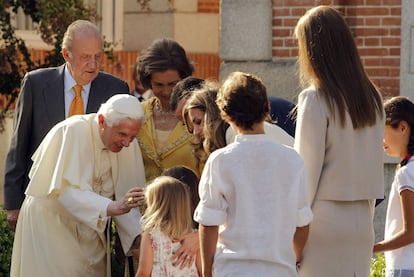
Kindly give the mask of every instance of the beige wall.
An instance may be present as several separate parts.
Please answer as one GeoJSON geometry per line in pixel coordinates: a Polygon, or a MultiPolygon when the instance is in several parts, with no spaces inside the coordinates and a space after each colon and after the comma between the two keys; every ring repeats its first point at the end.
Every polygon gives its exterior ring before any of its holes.
{"type": "Polygon", "coordinates": [[[196,53],[219,53],[219,16],[216,14],[186,14],[178,13],[174,15],[174,39],[178,42],[185,48],[187,52],[196,53]]]}
{"type": "Polygon", "coordinates": [[[168,37],[174,39],[182,45],[188,53],[200,53],[213,54],[219,52],[219,15],[211,13],[197,13],[197,0],[176,0],[171,4],[166,0],[152,0],[150,4],[151,12],[142,10],[135,0],[124,0],[123,29],[122,50],[129,51],[138,51],[147,47],[155,38],[168,37]]]}

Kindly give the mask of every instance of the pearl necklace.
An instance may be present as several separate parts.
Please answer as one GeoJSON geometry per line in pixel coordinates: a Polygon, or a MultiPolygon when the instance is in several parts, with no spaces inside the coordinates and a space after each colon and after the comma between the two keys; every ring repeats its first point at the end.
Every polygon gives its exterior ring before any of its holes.
{"type": "Polygon", "coordinates": [[[160,115],[160,123],[162,124],[166,124],[169,117],[170,116],[174,114],[173,111],[170,110],[166,111],[162,110],[159,100],[156,100],[155,103],[155,107],[154,107],[156,112],[160,115]]]}

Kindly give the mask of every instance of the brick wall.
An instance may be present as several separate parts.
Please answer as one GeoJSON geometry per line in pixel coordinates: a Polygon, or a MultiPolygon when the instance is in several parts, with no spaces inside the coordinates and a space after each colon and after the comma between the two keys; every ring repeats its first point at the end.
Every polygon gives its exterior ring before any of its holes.
{"type": "MultiPolygon", "coordinates": [[[[105,55],[102,65],[102,70],[111,73],[128,82],[131,89],[134,85],[132,75],[132,74],[136,60],[140,52],[120,51],[114,53],[119,62],[119,66],[109,61],[105,55]]],[[[219,76],[219,70],[221,61],[218,54],[210,54],[188,53],[189,60],[193,62],[195,67],[195,71],[194,76],[200,78],[207,79],[218,80],[219,76]]],[[[31,50],[30,52],[33,60],[43,60],[45,55],[45,50],[31,50]]]]}
{"type": "MultiPolygon", "coordinates": [[[[123,51],[121,52],[116,52],[115,55],[118,59],[120,63],[122,68],[114,66],[111,62],[106,59],[104,59],[102,67],[104,71],[111,73],[120,78],[127,81],[131,89],[134,85],[132,75],[136,60],[139,54],[138,52],[129,52],[123,51]]],[[[220,64],[220,59],[217,54],[198,54],[188,53],[189,60],[194,63],[195,71],[193,75],[200,78],[218,80],[220,64]]]]}
{"type": "Polygon", "coordinates": [[[274,60],[297,58],[297,47],[293,35],[294,28],[299,18],[310,8],[317,5],[331,5],[339,10],[344,16],[355,36],[359,51],[367,72],[370,77],[379,88],[385,96],[394,95],[399,95],[400,79],[400,66],[401,0],[334,0],[330,1],[316,0],[273,0],[273,18],[272,27],[273,44],[272,55],[274,60]]]}

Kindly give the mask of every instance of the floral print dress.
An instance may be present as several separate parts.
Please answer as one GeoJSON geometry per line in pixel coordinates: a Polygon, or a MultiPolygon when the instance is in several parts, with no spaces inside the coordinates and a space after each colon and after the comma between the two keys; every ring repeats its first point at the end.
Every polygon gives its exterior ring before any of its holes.
{"type": "Polygon", "coordinates": [[[178,266],[174,267],[171,261],[171,258],[181,245],[179,241],[176,242],[174,241],[159,230],[155,229],[150,232],[150,235],[152,239],[153,258],[154,258],[153,264],[152,275],[150,276],[169,277],[199,277],[198,272],[196,266],[195,261],[190,268],[186,267],[182,269],[178,266]]]}

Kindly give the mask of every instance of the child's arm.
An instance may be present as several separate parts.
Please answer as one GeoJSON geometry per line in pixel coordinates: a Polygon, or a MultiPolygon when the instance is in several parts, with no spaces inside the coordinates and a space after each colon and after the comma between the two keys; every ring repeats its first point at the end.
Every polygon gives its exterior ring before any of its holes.
{"type": "Polygon", "coordinates": [[[202,265],[201,256],[200,249],[199,249],[196,256],[196,266],[199,276],[202,276],[202,265]]]}
{"type": "Polygon", "coordinates": [[[200,225],[199,235],[200,239],[201,258],[202,266],[202,277],[212,277],[212,270],[216,248],[218,237],[218,226],[205,226],[201,224],[200,225]]]}
{"type": "Polygon", "coordinates": [[[143,232],[141,236],[140,255],[138,270],[135,276],[136,277],[150,277],[151,275],[153,264],[153,257],[152,240],[150,234],[146,231],[144,232],[143,232]]]}
{"type": "Polygon", "coordinates": [[[401,204],[401,210],[403,218],[403,229],[393,237],[391,239],[382,241],[375,244],[373,248],[373,253],[393,250],[402,247],[414,242],[414,192],[410,190],[406,189],[400,192],[401,204]]]}
{"type": "Polygon", "coordinates": [[[308,238],[309,230],[309,224],[301,227],[297,227],[294,235],[293,244],[296,257],[296,265],[299,266],[302,258],[302,253],[305,245],[308,238]]]}

